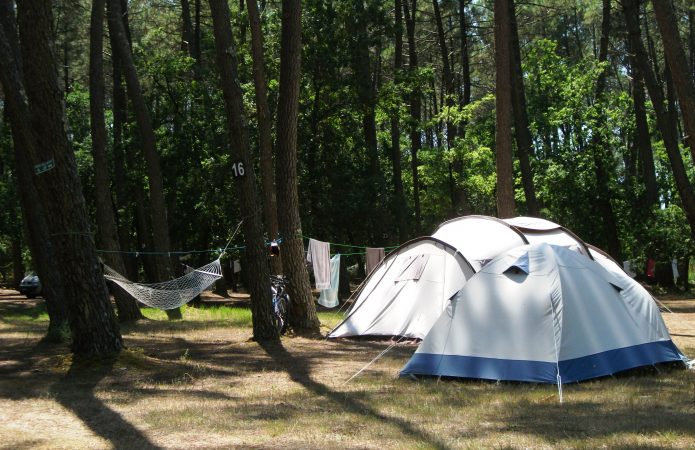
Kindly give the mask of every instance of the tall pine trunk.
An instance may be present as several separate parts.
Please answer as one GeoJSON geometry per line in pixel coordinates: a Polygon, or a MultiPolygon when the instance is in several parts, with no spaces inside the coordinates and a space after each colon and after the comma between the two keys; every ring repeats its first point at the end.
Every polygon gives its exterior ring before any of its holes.
{"type": "Polygon", "coordinates": [[[509,218],[515,215],[513,176],[512,141],[512,110],[511,77],[510,26],[509,7],[506,0],[495,0],[494,7],[496,85],[496,120],[495,145],[497,180],[497,213],[499,218],[509,218]]]}
{"type": "MultiPolygon", "coordinates": [[[[421,147],[421,131],[420,127],[421,117],[421,89],[416,84],[413,88],[409,96],[411,121],[409,135],[410,133],[411,153],[411,169],[413,181],[413,197],[415,213],[415,231],[417,235],[422,235],[422,223],[420,197],[420,182],[418,169],[419,165],[418,154],[421,147]]],[[[403,5],[403,10],[406,23],[406,27],[409,51],[409,70],[412,77],[418,72],[418,58],[415,39],[415,19],[417,3],[416,0],[410,0],[410,6],[408,0],[404,0],[403,5]]]]}
{"type": "Polygon", "coordinates": [[[635,134],[634,138],[638,151],[638,156],[640,170],[638,175],[645,187],[644,202],[649,209],[658,206],[658,191],[653,153],[650,136],[645,103],[644,78],[633,47],[628,38],[627,43],[629,64],[632,78],[632,93],[635,121],[635,134]]]}
{"type": "MultiPolygon", "coordinates": [[[[173,278],[171,264],[168,254],[170,250],[170,242],[163,182],[160,160],[156,147],[156,142],[149,111],[142,90],[137,74],[123,21],[123,12],[120,0],[107,0],[109,26],[115,48],[112,49],[118,56],[126,82],[128,94],[131,100],[137,123],[140,141],[145,158],[149,187],[154,249],[159,255],[157,259],[157,277],[160,282],[173,278]]],[[[180,308],[165,311],[170,319],[181,319],[180,308]]]]}
{"type": "MultiPolygon", "coordinates": [[[[398,227],[399,239],[400,242],[406,242],[409,234],[408,230],[407,215],[407,204],[404,192],[402,177],[402,161],[400,139],[400,102],[398,102],[390,118],[391,124],[391,152],[393,179],[394,186],[393,207],[398,227]]],[[[401,84],[403,61],[403,12],[402,0],[395,0],[394,17],[395,46],[394,65],[394,82],[397,86],[401,84]]]]}
{"type": "Polygon", "coordinates": [[[527,213],[531,216],[539,216],[540,212],[536,196],[530,159],[533,154],[532,139],[529,127],[529,123],[521,62],[521,56],[514,0],[508,0],[510,25],[511,74],[512,88],[512,103],[514,118],[514,127],[517,146],[517,152],[520,165],[525,196],[527,213]]]}
{"type": "MultiPolygon", "coordinates": [[[[50,240],[48,227],[33,180],[33,172],[26,148],[33,143],[22,141],[26,136],[18,123],[9,119],[9,112],[6,105],[3,112],[11,127],[14,140],[13,148],[20,204],[29,247],[35,267],[42,284],[42,294],[44,298],[49,319],[48,329],[44,340],[48,342],[60,342],[64,340],[63,331],[68,325],[68,314],[64,296],[62,278],[54,261],[53,250],[50,240]]],[[[6,36],[15,61],[20,78],[22,78],[21,57],[13,7],[10,2],[0,2],[0,28],[4,28],[6,36]]],[[[23,274],[20,239],[13,240],[13,255],[16,245],[18,252],[18,263],[21,269],[17,278],[18,271],[15,267],[15,281],[18,285],[23,274]]]]}
{"type": "Polygon", "coordinates": [[[384,184],[380,166],[377,141],[376,114],[376,93],[373,85],[372,60],[370,55],[368,29],[369,19],[363,0],[352,0],[354,13],[350,20],[348,30],[353,40],[351,47],[350,63],[353,71],[356,87],[358,107],[362,122],[362,131],[368,164],[366,175],[364,179],[369,204],[368,208],[374,213],[370,215],[370,228],[377,243],[382,239],[383,209],[380,200],[384,184]]]}
{"type": "MultiPolygon", "coordinates": [[[[126,274],[125,266],[120,248],[111,192],[108,161],[106,150],[106,130],[104,114],[104,100],[105,94],[103,65],[103,25],[105,9],[105,0],[93,0],[91,16],[90,37],[90,76],[89,80],[90,98],[90,121],[92,141],[92,152],[94,163],[94,176],[96,203],[97,231],[97,242],[100,248],[107,251],[101,256],[108,265],[121,274],[126,274]]],[[[136,321],[143,317],[135,300],[115,284],[111,284],[118,311],[118,317],[121,322],[136,321]]]]}
{"type": "Polygon", "coordinates": [[[277,118],[276,165],[276,183],[278,195],[278,216],[283,244],[282,256],[285,273],[290,283],[288,287],[291,303],[289,314],[290,326],[299,334],[318,334],[320,325],[311,291],[305,260],[299,209],[297,174],[297,131],[301,52],[301,0],[283,0],[280,63],[280,80],[277,118]]]}
{"type": "MultiPolygon", "coordinates": [[[[268,102],[267,83],[264,60],[263,39],[260,16],[256,0],[246,0],[249,17],[251,36],[251,45],[253,64],[253,72],[257,113],[259,141],[259,153],[263,199],[263,207],[266,231],[270,240],[278,239],[279,228],[277,214],[277,199],[274,178],[274,170],[272,146],[272,128],[270,108],[268,102]]],[[[281,258],[273,257],[270,262],[272,274],[282,274],[282,267],[281,258]]]]}
{"type": "Polygon", "coordinates": [[[244,217],[243,228],[245,240],[245,261],[251,301],[254,339],[259,340],[278,339],[278,331],[272,324],[272,307],[269,274],[262,231],[261,219],[255,184],[255,174],[249,148],[246,126],[244,122],[243,99],[238,79],[236,53],[230,25],[230,13],[226,0],[210,0],[217,61],[227,118],[227,130],[230,142],[230,149],[237,171],[236,184],[239,189],[241,211],[244,217]]]}
{"type": "Polygon", "coordinates": [[[631,48],[635,53],[635,59],[641,70],[656,116],[658,128],[664,143],[674,176],[674,180],[681,200],[682,206],[689,224],[692,238],[695,239],[695,193],[689,181],[678,143],[677,131],[665,108],[665,99],[663,93],[649,62],[649,57],[641,39],[641,34],[639,20],[638,0],[623,0],[623,10],[631,48]]]}
{"type": "MultiPolygon", "coordinates": [[[[440,0],[432,0],[439,46],[442,62],[442,92],[444,99],[442,105],[452,109],[456,105],[454,74],[449,59],[449,49],[447,45],[439,3],[440,0]]],[[[463,161],[461,156],[456,152],[455,156],[450,168],[451,200],[453,216],[462,211],[467,211],[467,198],[461,183],[460,177],[463,172],[463,161]]],[[[458,135],[458,126],[454,124],[449,115],[447,115],[446,126],[446,140],[448,149],[450,150],[455,147],[455,141],[458,135]]]]}
{"type": "MultiPolygon", "coordinates": [[[[620,245],[615,214],[611,201],[610,190],[610,175],[608,166],[612,165],[612,155],[605,153],[608,146],[601,131],[594,133],[590,144],[593,155],[596,180],[596,206],[603,220],[603,229],[604,245],[610,255],[618,261],[622,260],[620,245]]],[[[608,55],[608,45],[610,30],[611,0],[603,0],[601,35],[599,47],[599,62],[606,62],[608,55]]],[[[605,68],[599,75],[596,86],[595,95],[595,101],[600,104],[603,100],[607,76],[605,68]]],[[[607,120],[604,113],[600,112],[596,121],[597,130],[604,128],[607,120]]]]}
{"type": "Polygon", "coordinates": [[[685,141],[690,150],[694,164],[695,162],[695,85],[682,42],[671,0],[651,0],[662,39],[664,52],[677,93],[685,130],[685,141]]]}
{"type": "Polygon", "coordinates": [[[105,282],[101,271],[89,228],[86,206],[82,192],[75,159],[68,139],[62,89],[58,81],[58,71],[53,44],[53,19],[51,2],[46,0],[22,1],[17,7],[22,60],[21,65],[12,52],[4,26],[0,28],[0,77],[14,130],[14,138],[27,153],[32,165],[43,170],[35,169],[33,180],[44,215],[54,252],[54,265],[60,266],[72,337],[72,350],[77,357],[101,356],[118,352],[124,347],[115,315],[109,301],[105,282]],[[21,82],[22,70],[26,83],[21,82]]]}

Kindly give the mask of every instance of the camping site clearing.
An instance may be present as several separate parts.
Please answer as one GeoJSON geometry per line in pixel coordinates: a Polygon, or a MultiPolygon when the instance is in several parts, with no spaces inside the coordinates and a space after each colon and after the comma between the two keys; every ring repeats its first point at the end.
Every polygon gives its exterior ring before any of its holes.
{"type": "MultiPolygon", "coordinates": [[[[115,360],[73,364],[68,348],[39,342],[48,320],[41,300],[26,300],[13,291],[0,291],[0,448],[490,448],[695,448],[695,372],[665,367],[644,369],[615,376],[564,386],[562,405],[555,385],[398,378],[398,373],[416,348],[413,344],[398,344],[371,365],[364,367],[393,343],[385,341],[327,341],[285,336],[280,343],[264,344],[251,341],[250,312],[246,306],[218,306],[206,308],[184,308],[184,321],[168,322],[160,311],[144,310],[150,320],[123,327],[122,332],[128,349],[115,360]]],[[[662,299],[673,312],[662,314],[676,345],[689,357],[695,356],[695,299],[662,299]]],[[[337,314],[319,313],[325,332],[338,322],[337,314]]]]}

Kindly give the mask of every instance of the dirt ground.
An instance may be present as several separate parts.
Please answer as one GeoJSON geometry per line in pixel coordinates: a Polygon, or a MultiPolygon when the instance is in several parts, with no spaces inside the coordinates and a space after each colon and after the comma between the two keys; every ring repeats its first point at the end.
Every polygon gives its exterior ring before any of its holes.
{"type": "MultiPolygon", "coordinates": [[[[599,380],[565,387],[565,404],[559,405],[555,386],[477,382],[414,382],[397,378],[398,371],[416,348],[412,345],[396,346],[352,381],[347,380],[389,346],[389,342],[333,342],[290,337],[272,345],[251,342],[249,328],[218,321],[144,321],[122,329],[128,350],[112,361],[74,363],[66,346],[40,343],[46,320],[32,320],[38,300],[28,300],[13,291],[0,290],[0,449],[47,448],[519,448],[695,448],[695,375],[690,371],[678,371],[625,378],[599,380]],[[23,310],[30,317],[16,318],[23,310]]],[[[695,358],[695,298],[664,298],[661,302],[673,312],[663,315],[677,345],[688,355],[695,358]]]]}

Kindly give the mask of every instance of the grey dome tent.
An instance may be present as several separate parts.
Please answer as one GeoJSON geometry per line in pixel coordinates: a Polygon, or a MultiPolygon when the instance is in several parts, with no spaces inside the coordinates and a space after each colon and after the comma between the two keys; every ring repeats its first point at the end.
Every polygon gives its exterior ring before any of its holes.
{"type": "Polygon", "coordinates": [[[447,306],[449,299],[473,276],[474,271],[471,265],[462,254],[449,244],[432,237],[424,237],[410,241],[391,252],[370,274],[364,283],[345,319],[330,332],[328,337],[332,338],[371,335],[382,336],[398,336],[422,339],[447,306]]]}

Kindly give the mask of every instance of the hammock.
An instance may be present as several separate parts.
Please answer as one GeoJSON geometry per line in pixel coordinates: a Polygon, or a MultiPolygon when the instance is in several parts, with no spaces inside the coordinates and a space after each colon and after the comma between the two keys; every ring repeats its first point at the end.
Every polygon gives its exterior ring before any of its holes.
{"type": "Polygon", "coordinates": [[[181,277],[166,282],[145,284],[132,282],[108,266],[104,264],[104,274],[105,278],[117,284],[138,301],[148,306],[165,310],[177,308],[189,302],[216,281],[222,277],[220,260],[218,259],[211,263],[196,269],[191,268],[190,272],[181,277]]]}

